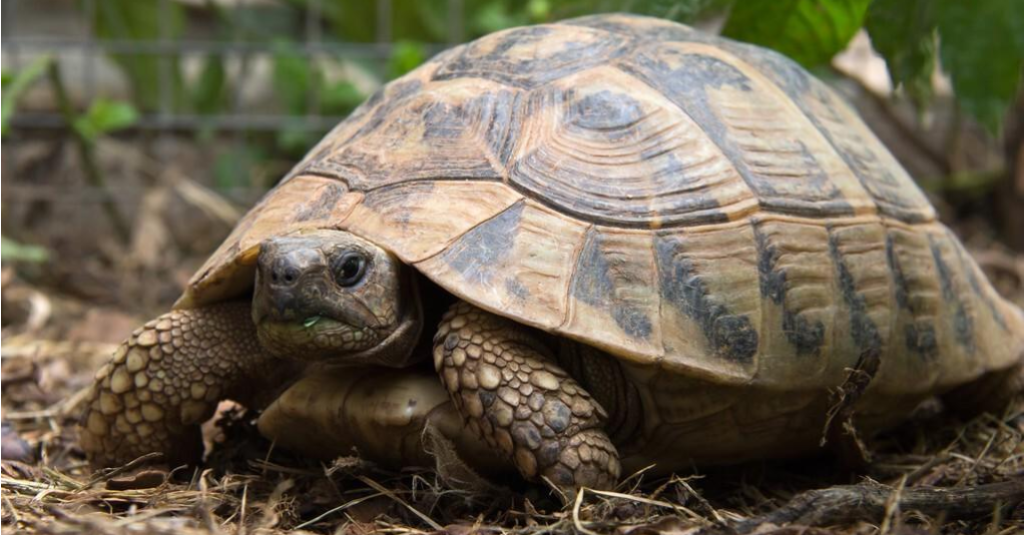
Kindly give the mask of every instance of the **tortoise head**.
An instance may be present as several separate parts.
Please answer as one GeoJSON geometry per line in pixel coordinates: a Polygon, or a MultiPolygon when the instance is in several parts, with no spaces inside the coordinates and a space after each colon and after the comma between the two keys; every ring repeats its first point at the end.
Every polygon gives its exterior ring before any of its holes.
{"type": "Polygon", "coordinates": [[[271,238],[262,243],[258,259],[252,311],[260,342],[267,350],[281,357],[341,364],[371,364],[403,366],[417,341],[422,327],[420,308],[412,271],[391,254],[372,243],[347,232],[334,230],[319,230],[297,235],[271,238]]]}

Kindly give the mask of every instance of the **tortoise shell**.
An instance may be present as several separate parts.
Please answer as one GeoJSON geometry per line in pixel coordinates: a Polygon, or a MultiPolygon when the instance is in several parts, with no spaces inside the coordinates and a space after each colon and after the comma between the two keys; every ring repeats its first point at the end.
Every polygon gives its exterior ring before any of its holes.
{"type": "Polygon", "coordinates": [[[776,53],[656,19],[625,15],[602,15],[498,32],[450,50],[382,89],[328,135],[242,222],[192,280],[178,307],[194,307],[244,294],[250,286],[259,243],[268,237],[322,228],[345,229],[380,245],[458,297],[519,322],[597,346],[624,359],[715,382],[795,389],[840,384],[847,368],[866,356],[880,358],[881,367],[872,387],[903,395],[933,391],[1015,363],[1024,347],[1024,316],[999,296],[902,167],[840,97],[793,62],[776,53]]]}

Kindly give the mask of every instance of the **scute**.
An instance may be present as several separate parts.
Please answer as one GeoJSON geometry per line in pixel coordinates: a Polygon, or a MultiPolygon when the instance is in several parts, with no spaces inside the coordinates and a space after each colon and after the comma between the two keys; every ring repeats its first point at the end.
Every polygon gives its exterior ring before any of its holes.
{"type": "Polygon", "coordinates": [[[563,22],[632,36],[636,39],[659,42],[703,43],[741,59],[787,95],[785,99],[792,102],[832,146],[868,192],[882,214],[907,222],[925,222],[935,220],[934,210],[913,180],[871,132],[863,122],[835,92],[813,77],[792,60],[774,51],[695,31],[685,26],[642,16],[616,14],[584,17],[563,22]]]}
{"type": "Polygon", "coordinates": [[[532,92],[522,112],[522,125],[510,160],[509,183],[533,194],[536,199],[582,219],[609,225],[646,228],[729,221],[756,210],[757,200],[723,152],[685,112],[672,104],[664,95],[617,68],[602,66],[560,79],[532,92]]]}
{"type": "Polygon", "coordinates": [[[941,223],[914,182],[842,99],[791,61],[775,53],[655,19],[625,15],[603,15],[496,33],[449,51],[384,88],[329,134],[242,222],[193,279],[178,307],[193,307],[241,295],[250,287],[258,245],[268,237],[320,228],[344,229],[374,241],[461,299],[530,326],[585,342],[625,359],[711,382],[807,390],[841,384],[850,368],[866,357],[881,360],[872,389],[910,397],[1011,365],[1024,350],[1024,314],[1001,299],[957,241],[941,223]]]}
{"type": "Polygon", "coordinates": [[[475,41],[467,46],[436,72],[434,79],[439,80],[466,78],[492,80],[523,89],[532,89],[545,83],[609,61],[626,53],[631,42],[630,38],[601,31],[582,28],[578,31],[566,31],[565,27],[553,25],[540,25],[512,29],[496,32],[475,41]]]}

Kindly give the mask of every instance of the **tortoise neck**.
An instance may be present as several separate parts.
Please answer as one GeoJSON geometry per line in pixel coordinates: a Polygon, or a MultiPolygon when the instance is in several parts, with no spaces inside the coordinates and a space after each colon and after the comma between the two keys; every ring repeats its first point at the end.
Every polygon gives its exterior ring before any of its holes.
{"type": "Polygon", "coordinates": [[[627,377],[619,360],[603,351],[578,342],[562,338],[557,352],[557,361],[571,376],[583,386],[608,414],[605,430],[617,447],[625,444],[635,438],[642,428],[643,420],[642,402],[636,387],[627,377]]]}

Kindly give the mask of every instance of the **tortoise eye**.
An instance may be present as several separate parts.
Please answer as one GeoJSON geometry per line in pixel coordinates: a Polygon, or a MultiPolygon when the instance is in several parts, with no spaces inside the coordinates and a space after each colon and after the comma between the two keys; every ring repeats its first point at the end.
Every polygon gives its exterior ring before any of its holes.
{"type": "Polygon", "coordinates": [[[361,281],[365,274],[368,262],[366,258],[360,253],[356,252],[348,252],[336,258],[332,265],[332,270],[337,283],[341,286],[346,287],[352,286],[361,281]]]}

